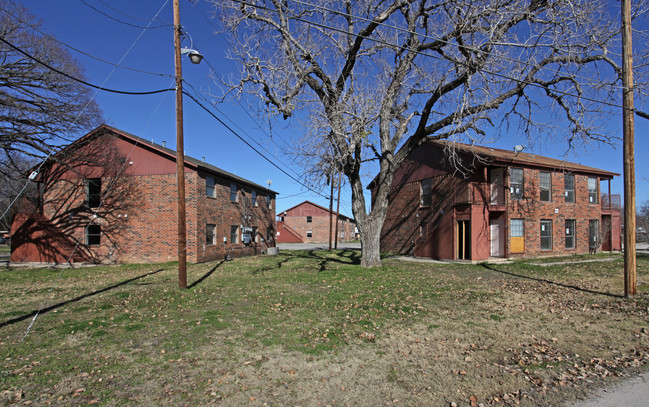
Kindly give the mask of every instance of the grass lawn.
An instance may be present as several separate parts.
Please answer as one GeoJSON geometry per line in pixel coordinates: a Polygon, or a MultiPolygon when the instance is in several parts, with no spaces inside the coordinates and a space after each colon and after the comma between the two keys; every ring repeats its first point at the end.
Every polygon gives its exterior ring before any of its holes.
{"type": "Polygon", "coordinates": [[[107,266],[73,269],[0,270],[0,402],[40,405],[277,405],[358,405],[473,405],[561,405],[582,397],[594,387],[647,368],[649,352],[649,255],[638,255],[639,294],[634,300],[623,299],[623,260],[542,267],[523,262],[495,265],[410,263],[387,258],[382,269],[360,269],[358,250],[330,252],[322,251],[299,251],[188,266],[190,289],[178,290],[175,264],[107,266]],[[26,337],[34,312],[43,308],[26,337]]]}
{"type": "Polygon", "coordinates": [[[10,253],[10,246],[6,245],[0,245],[0,255],[9,255],[10,253]]]}

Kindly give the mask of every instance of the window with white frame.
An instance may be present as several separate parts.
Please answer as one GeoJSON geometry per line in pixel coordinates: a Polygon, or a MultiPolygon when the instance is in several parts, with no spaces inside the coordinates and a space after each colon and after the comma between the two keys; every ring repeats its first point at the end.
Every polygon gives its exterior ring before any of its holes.
{"type": "Polygon", "coordinates": [[[552,220],[540,220],[540,245],[541,250],[552,250],[552,220]]]}
{"type": "Polygon", "coordinates": [[[551,197],[552,193],[551,192],[551,172],[539,172],[539,177],[540,197],[540,201],[549,202],[552,200],[551,197]]]}
{"type": "Polygon", "coordinates": [[[96,246],[101,244],[101,225],[97,224],[90,224],[86,229],[86,245],[91,246],[96,246]]]}
{"type": "Polygon", "coordinates": [[[511,199],[515,200],[519,200],[523,199],[524,189],[524,176],[523,169],[519,168],[510,168],[510,193],[511,199]]]}
{"type": "Polygon", "coordinates": [[[207,176],[206,179],[206,196],[211,197],[215,197],[215,180],[213,177],[207,176]]]}
{"type": "Polygon", "coordinates": [[[216,244],[216,225],[214,224],[207,224],[206,227],[206,245],[212,245],[216,244]]]}
{"type": "Polygon", "coordinates": [[[230,198],[231,202],[237,202],[237,192],[238,190],[236,184],[231,184],[230,187],[230,198]]]}
{"type": "Polygon", "coordinates": [[[312,216],[306,216],[306,222],[308,223],[312,223],[312,216]]]}
{"type": "Polygon", "coordinates": [[[575,233],[576,221],[573,219],[565,219],[565,249],[576,249],[575,233]]]}
{"type": "Polygon", "coordinates": [[[253,206],[257,206],[258,205],[257,200],[257,191],[253,190],[251,194],[251,201],[253,206]]]}
{"type": "Polygon", "coordinates": [[[598,179],[594,177],[588,177],[588,202],[594,204],[598,203],[598,186],[597,188],[598,179]]]}
{"type": "Polygon", "coordinates": [[[432,178],[429,178],[421,180],[420,193],[420,207],[430,207],[432,204],[432,178]]]}
{"type": "Polygon", "coordinates": [[[572,174],[564,174],[564,188],[565,202],[570,203],[575,203],[575,176],[572,174]]]}
{"type": "Polygon", "coordinates": [[[239,228],[237,225],[233,225],[231,226],[230,235],[230,244],[238,244],[239,242],[239,228]]]}
{"type": "Polygon", "coordinates": [[[312,238],[312,232],[313,231],[309,230],[307,231],[306,232],[306,237],[308,238],[312,238]]]}

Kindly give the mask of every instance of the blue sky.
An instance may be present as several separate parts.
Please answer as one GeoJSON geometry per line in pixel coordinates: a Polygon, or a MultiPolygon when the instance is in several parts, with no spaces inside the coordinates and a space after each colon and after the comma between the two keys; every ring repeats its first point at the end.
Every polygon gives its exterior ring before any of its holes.
{"type": "MultiPolygon", "coordinates": [[[[172,0],[56,0],[23,0],[23,4],[42,21],[42,30],[53,35],[59,40],[96,57],[125,66],[162,75],[154,75],[119,69],[74,51],[69,51],[82,65],[90,82],[109,88],[133,91],[144,91],[173,87],[173,65],[172,0]],[[157,15],[150,27],[165,26],[146,30],[132,26],[145,26],[157,15]]],[[[266,161],[185,96],[184,103],[185,154],[198,158],[262,185],[272,179],[271,188],[280,193],[277,203],[278,212],[305,200],[310,200],[327,207],[329,202],[321,196],[308,191],[266,161]]],[[[98,92],[96,98],[108,124],[147,139],[175,148],[175,109],[173,92],[147,96],[129,96],[98,92]]],[[[190,34],[194,47],[204,55],[207,62],[196,65],[184,61],[183,76],[186,82],[205,95],[218,92],[212,79],[210,65],[215,68],[217,75],[227,75],[235,69],[226,58],[227,38],[214,34],[214,27],[209,19],[210,9],[206,2],[181,0],[181,21],[184,31],[190,34]]],[[[267,121],[252,118],[246,105],[229,102],[219,105],[219,116],[257,148],[259,142],[266,151],[265,155],[296,177],[302,171],[283,151],[300,133],[300,123],[278,119],[271,123],[272,133],[267,121]]],[[[619,173],[623,171],[622,142],[622,117],[605,127],[621,139],[615,146],[589,144],[568,153],[566,160],[619,173]]],[[[648,120],[636,117],[636,198],[638,205],[649,199],[649,162],[646,158],[649,149],[648,120]]],[[[528,146],[525,151],[560,158],[564,157],[565,148],[555,143],[541,141],[528,146]]],[[[490,146],[509,149],[516,144],[528,144],[513,134],[504,134],[490,146]]],[[[340,212],[351,216],[350,190],[343,190],[340,212]]],[[[611,193],[623,194],[622,176],[612,182],[611,193]]],[[[637,108],[645,111],[649,109],[636,103],[637,108]]],[[[182,46],[190,46],[190,40],[184,40],[182,46]]]]}

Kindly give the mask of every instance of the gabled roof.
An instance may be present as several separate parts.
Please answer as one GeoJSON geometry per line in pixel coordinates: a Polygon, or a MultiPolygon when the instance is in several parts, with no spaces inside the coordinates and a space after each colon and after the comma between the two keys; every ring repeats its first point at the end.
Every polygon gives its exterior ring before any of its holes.
{"type": "MultiPolygon", "coordinates": [[[[329,209],[317,204],[307,200],[304,201],[294,206],[283,211],[278,212],[280,215],[285,213],[298,207],[307,204],[309,204],[319,208],[326,212],[330,212],[329,209]]],[[[335,211],[331,211],[333,214],[338,216],[338,217],[347,219],[355,222],[355,220],[354,219],[342,214],[338,213],[335,211]]]]}
{"type": "MultiPolygon", "coordinates": [[[[98,127],[76,141],[72,144],[80,142],[85,139],[104,131],[112,132],[118,136],[136,143],[142,145],[146,146],[158,152],[162,155],[175,162],[176,160],[176,150],[171,149],[134,135],[106,124],[103,124],[98,127]]],[[[278,195],[279,193],[268,188],[252,182],[246,179],[221,169],[217,167],[187,155],[185,155],[185,165],[189,167],[226,178],[255,188],[256,189],[278,195]]]]}
{"type": "MultiPolygon", "coordinates": [[[[596,175],[606,179],[611,179],[615,176],[621,175],[616,173],[565,161],[528,153],[518,152],[495,148],[482,146],[464,144],[455,142],[454,147],[458,150],[477,155],[483,158],[488,159],[493,163],[500,164],[505,164],[511,166],[517,166],[538,167],[555,170],[559,169],[567,171],[596,175]]],[[[439,141],[429,141],[429,143],[443,148],[454,142],[437,140],[439,141]]]]}

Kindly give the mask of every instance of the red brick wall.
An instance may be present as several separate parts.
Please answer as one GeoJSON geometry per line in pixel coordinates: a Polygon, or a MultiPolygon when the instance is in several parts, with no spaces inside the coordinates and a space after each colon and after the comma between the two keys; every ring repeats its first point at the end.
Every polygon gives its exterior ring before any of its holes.
{"type": "MultiPolygon", "coordinates": [[[[524,174],[525,185],[524,200],[518,201],[509,199],[507,230],[509,230],[509,220],[519,218],[525,219],[525,254],[515,254],[509,253],[510,257],[517,257],[582,253],[589,253],[589,232],[588,228],[589,220],[600,220],[601,226],[601,207],[600,200],[596,203],[588,203],[587,175],[575,174],[575,203],[566,203],[564,192],[564,174],[560,172],[553,172],[551,176],[552,186],[552,202],[540,202],[539,181],[539,170],[525,169],[524,174]],[[540,250],[540,223],[542,219],[552,220],[552,250],[540,250]],[[576,221],[575,235],[576,249],[565,249],[565,219],[572,219],[576,221]]],[[[509,233],[507,233],[507,247],[509,252],[510,243],[509,233]]]]}
{"type": "MultiPolygon", "coordinates": [[[[395,180],[409,180],[403,184],[395,183],[391,192],[388,210],[381,234],[381,249],[389,252],[439,258],[454,258],[457,235],[456,224],[457,220],[471,220],[471,259],[476,260],[487,259],[490,254],[490,240],[489,219],[499,219],[503,221],[506,257],[522,257],[579,253],[589,253],[589,220],[600,220],[600,227],[603,226],[600,202],[588,203],[587,175],[575,173],[575,203],[565,203],[563,172],[552,172],[552,202],[540,202],[539,169],[524,168],[524,198],[517,202],[510,198],[509,187],[505,191],[507,203],[495,209],[482,203],[489,197],[489,185],[486,181],[487,173],[484,168],[475,171],[468,180],[448,174],[440,176],[435,172],[421,170],[431,164],[420,163],[420,168],[410,162],[407,168],[402,168],[395,176],[395,180]],[[510,219],[525,219],[525,253],[513,254],[510,250],[510,219]],[[419,174],[423,177],[433,176],[433,202],[430,208],[420,208],[420,179],[415,180],[413,174],[419,174]],[[540,219],[552,219],[553,245],[552,250],[540,250],[540,219]],[[565,219],[576,220],[575,249],[565,249],[565,219]],[[471,182],[471,206],[462,205],[471,182]]],[[[614,230],[612,234],[615,247],[616,236],[620,235],[614,230]]],[[[509,186],[509,177],[506,173],[505,184],[509,186]]],[[[613,216],[613,228],[617,227],[615,216],[613,216]]],[[[423,162],[431,162],[422,157],[423,162]]]]}
{"type": "MultiPolygon", "coordinates": [[[[314,243],[325,243],[329,241],[329,230],[330,220],[329,211],[312,204],[308,201],[285,212],[284,221],[287,225],[294,229],[303,237],[305,242],[314,243]],[[310,238],[306,236],[309,230],[313,234],[310,238]],[[311,222],[307,222],[307,216],[311,216],[311,222]]],[[[341,218],[338,221],[338,241],[347,241],[354,240],[355,223],[347,219],[341,218]],[[341,237],[344,230],[344,239],[341,237]]],[[[334,215],[331,222],[333,235],[335,232],[335,223],[337,216],[334,215]]]]}

